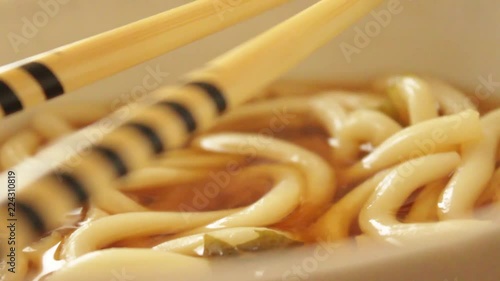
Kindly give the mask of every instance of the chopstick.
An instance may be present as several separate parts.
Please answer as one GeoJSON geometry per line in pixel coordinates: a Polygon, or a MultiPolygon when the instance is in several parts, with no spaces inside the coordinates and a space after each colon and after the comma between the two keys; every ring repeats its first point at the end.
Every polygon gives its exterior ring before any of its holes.
{"type": "Polygon", "coordinates": [[[211,0],[197,0],[185,5],[136,22],[42,54],[13,64],[14,67],[0,73],[0,119],[6,116],[36,105],[114,74],[204,37],[289,1],[290,0],[240,0],[229,12],[225,12],[211,0]]]}
{"type": "MultiPolygon", "coordinates": [[[[322,0],[304,11],[254,39],[213,61],[200,70],[188,75],[186,84],[173,88],[159,90],[158,94],[165,94],[157,103],[146,108],[126,123],[104,137],[102,141],[92,147],[81,159],[80,165],[69,171],[59,171],[48,174],[35,183],[22,187],[16,199],[20,218],[18,228],[23,235],[23,242],[27,243],[64,224],[65,215],[85,202],[102,188],[108,188],[113,180],[139,168],[143,167],[157,155],[167,150],[182,147],[193,132],[203,130],[212,124],[218,116],[252,98],[268,84],[282,75],[332,38],[374,8],[382,0],[322,0]]],[[[5,222],[8,217],[5,205],[0,208],[0,219],[5,222]]],[[[2,204],[6,205],[6,200],[2,199],[2,204]]]]}

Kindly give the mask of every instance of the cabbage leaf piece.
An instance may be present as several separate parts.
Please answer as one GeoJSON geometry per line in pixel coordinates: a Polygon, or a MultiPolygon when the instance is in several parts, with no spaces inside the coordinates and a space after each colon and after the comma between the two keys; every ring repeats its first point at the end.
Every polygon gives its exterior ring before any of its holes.
{"type": "Polygon", "coordinates": [[[241,244],[235,245],[234,246],[224,241],[207,234],[204,235],[204,249],[203,256],[207,257],[228,256],[236,255],[247,252],[255,252],[275,249],[279,249],[303,244],[302,242],[292,239],[286,236],[273,231],[265,230],[255,230],[259,237],[241,244]]]}
{"type": "Polygon", "coordinates": [[[236,255],[238,254],[238,250],[232,245],[226,242],[216,238],[205,233],[204,238],[204,247],[203,256],[209,257],[222,256],[227,256],[236,255]]]}

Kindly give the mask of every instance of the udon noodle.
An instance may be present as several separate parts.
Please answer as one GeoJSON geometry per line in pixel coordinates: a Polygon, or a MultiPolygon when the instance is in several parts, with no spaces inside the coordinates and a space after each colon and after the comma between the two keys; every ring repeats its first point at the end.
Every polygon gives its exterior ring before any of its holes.
{"type": "MultiPolygon", "coordinates": [[[[463,93],[443,82],[432,78],[411,76],[391,76],[378,81],[362,90],[341,90],[328,86],[308,85],[295,82],[275,84],[256,100],[223,116],[210,130],[196,134],[183,149],[166,153],[148,166],[115,182],[113,186],[103,186],[92,197],[88,205],[67,216],[77,223],[57,230],[26,248],[18,259],[17,273],[8,278],[55,281],[68,280],[85,273],[89,280],[110,280],[124,268],[139,280],[150,280],[160,271],[174,280],[182,274],[204,275],[210,272],[210,263],[217,256],[233,256],[255,251],[290,247],[321,241],[336,243],[350,239],[358,242],[360,247],[371,241],[401,246],[423,242],[427,238],[487,229],[495,222],[478,218],[474,210],[487,205],[498,206],[500,199],[499,139],[500,133],[500,109],[482,113],[463,93]]],[[[32,156],[45,145],[103,117],[109,111],[101,106],[80,107],[55,112],[43,112],[3,143],[0,149],[0,162],[4,170],[32,156]]]]}

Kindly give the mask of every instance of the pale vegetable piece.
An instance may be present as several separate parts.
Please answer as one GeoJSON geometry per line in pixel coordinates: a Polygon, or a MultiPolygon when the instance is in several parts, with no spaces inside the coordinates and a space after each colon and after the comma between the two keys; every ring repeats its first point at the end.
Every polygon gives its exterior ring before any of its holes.
{"type": "Polygon", "coordinates": [[[181,232],[194,227],[205,224],[219,218],[235,212],[235,210],[220,211],[197,213],[179,213],[163,212],[157,213],[143,212],[119,214],[102,218],[89,223],[84,226],[79,228],[68,238],[63,247],[63,257],[68,260],[73,260],[83,255],[100,249],[113,243],[127,238],[136,237],[142,237],[161,234],[171,234],[181,232]]]}
{"type": "Polygon", "coordinates": [[[199,256],[216,256],[237,255],[249,252],[262,251],[274,249],[280,249],[293,246],[301,245],[303,243],[291,234],[273,229],[260,227],[237,227],[235,228],[228,228],[217,230],[213,230],[203,233],[185,236],[167,241],[153,247],[154,250],[169,252],[173,252],[186,255],[199,256]]]}

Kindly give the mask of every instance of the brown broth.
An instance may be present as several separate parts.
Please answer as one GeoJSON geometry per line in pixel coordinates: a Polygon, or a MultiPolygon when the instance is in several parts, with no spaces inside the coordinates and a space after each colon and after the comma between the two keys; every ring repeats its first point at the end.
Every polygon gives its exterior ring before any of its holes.
{"type": "MultiPolygon", "coordinates": [[[[266,194],[273,186],[272,180],[268,177],[264,176],[253,178],[246,177],[242,172],[230,177],[229,182],[218,190],[215,195],[206,196],[207,184],[215,180],[208,176],[204,179],[187,184],[173,185],[166,184],[160,188],[148,188],[138,191],[123,192],[138,203],[154,211],[185,211],[185,212],[218,210],[248,206],[266,194]]],[[[332,141],[325,130],[316,122],[311,114],[304,114],[291,119],[282,130],[273,131],[270,136],[285,140],[300,146],[318,155],[328,162],[332,168],[332,172],[340,167],[333,161],[332,152],[332,141]]],[[[208,131],[208,133],[239,132],[246,133],[262,133],[264,128],[271,128],[270,123],[273,116],[261,116],[229,124],[217,125],[208,131]]],[[[157,236],[132,238],[109,245],[109,247],[151,247],[169,239],[170,235],[155,235],[157,236]]],[[[59,269],[65,262],[57,259],[57,253],[64,240],[46,252],[43,257],[43,263],[42,274],[32,280],[43,280],[42,275],[59,269]]],[[[398,217],[403,220],[411,205],[416,191],[399,210],[398,217]]],[[[288,228],[280,228],[295,232],[298,236],[306,237],[308,225],[298,225],[292,229],[288,228]]],[[[336,196],[332,203],[349,191],[349,187],[337,188],[336,196]]],[[[358,224],[354,222],[350,231],[353,236],[361,234],[358,224]]],[[[372,148],[363,144],[360,148],[360,157],[370,152],[372,148]]],[[[493,107],[485,101],[479,106],[482,114],[493,107]]],[[[249,163],[243,163],[240,168],[265,162],[261,158],[249,163]]],[[[216,173],[224,172],[224,168],[201,170],[206,173],[216,173]]],[[[332,85],[322,83],[322,87],[316,87],[318,91],[332,88],[332,85]]],[[[361,87],[357,85],[353,87],[343,87],[347,89],[366,90],[368,86],[361,87]]],[[[305,84],[304,88],[296,88],[297,93],[303,94],[307,92],[305,84]]],[[[271,88],[270,93],[275,96],[282,96],[271,88]]]]}
{"type": "MultiPolygon", "coordinates": [[[[174,211],[201,212],[243,207],[251,204],[260,198],[272,188],[272,182],[268,177],[248,178],[242,173],[232,176],[228,174],[227,181],[217,183],[217,180],[208,177],[205,181],[200,181],[189,184],[184,184],[172,186],[165,185],[163,188],[148,189],[139,191],[125,192],[130,198],[148,208],[155,211],[174,211]]],[[[215,171],[215,173],[219,172],[224,173],[224,170],[215,171]]]]}

